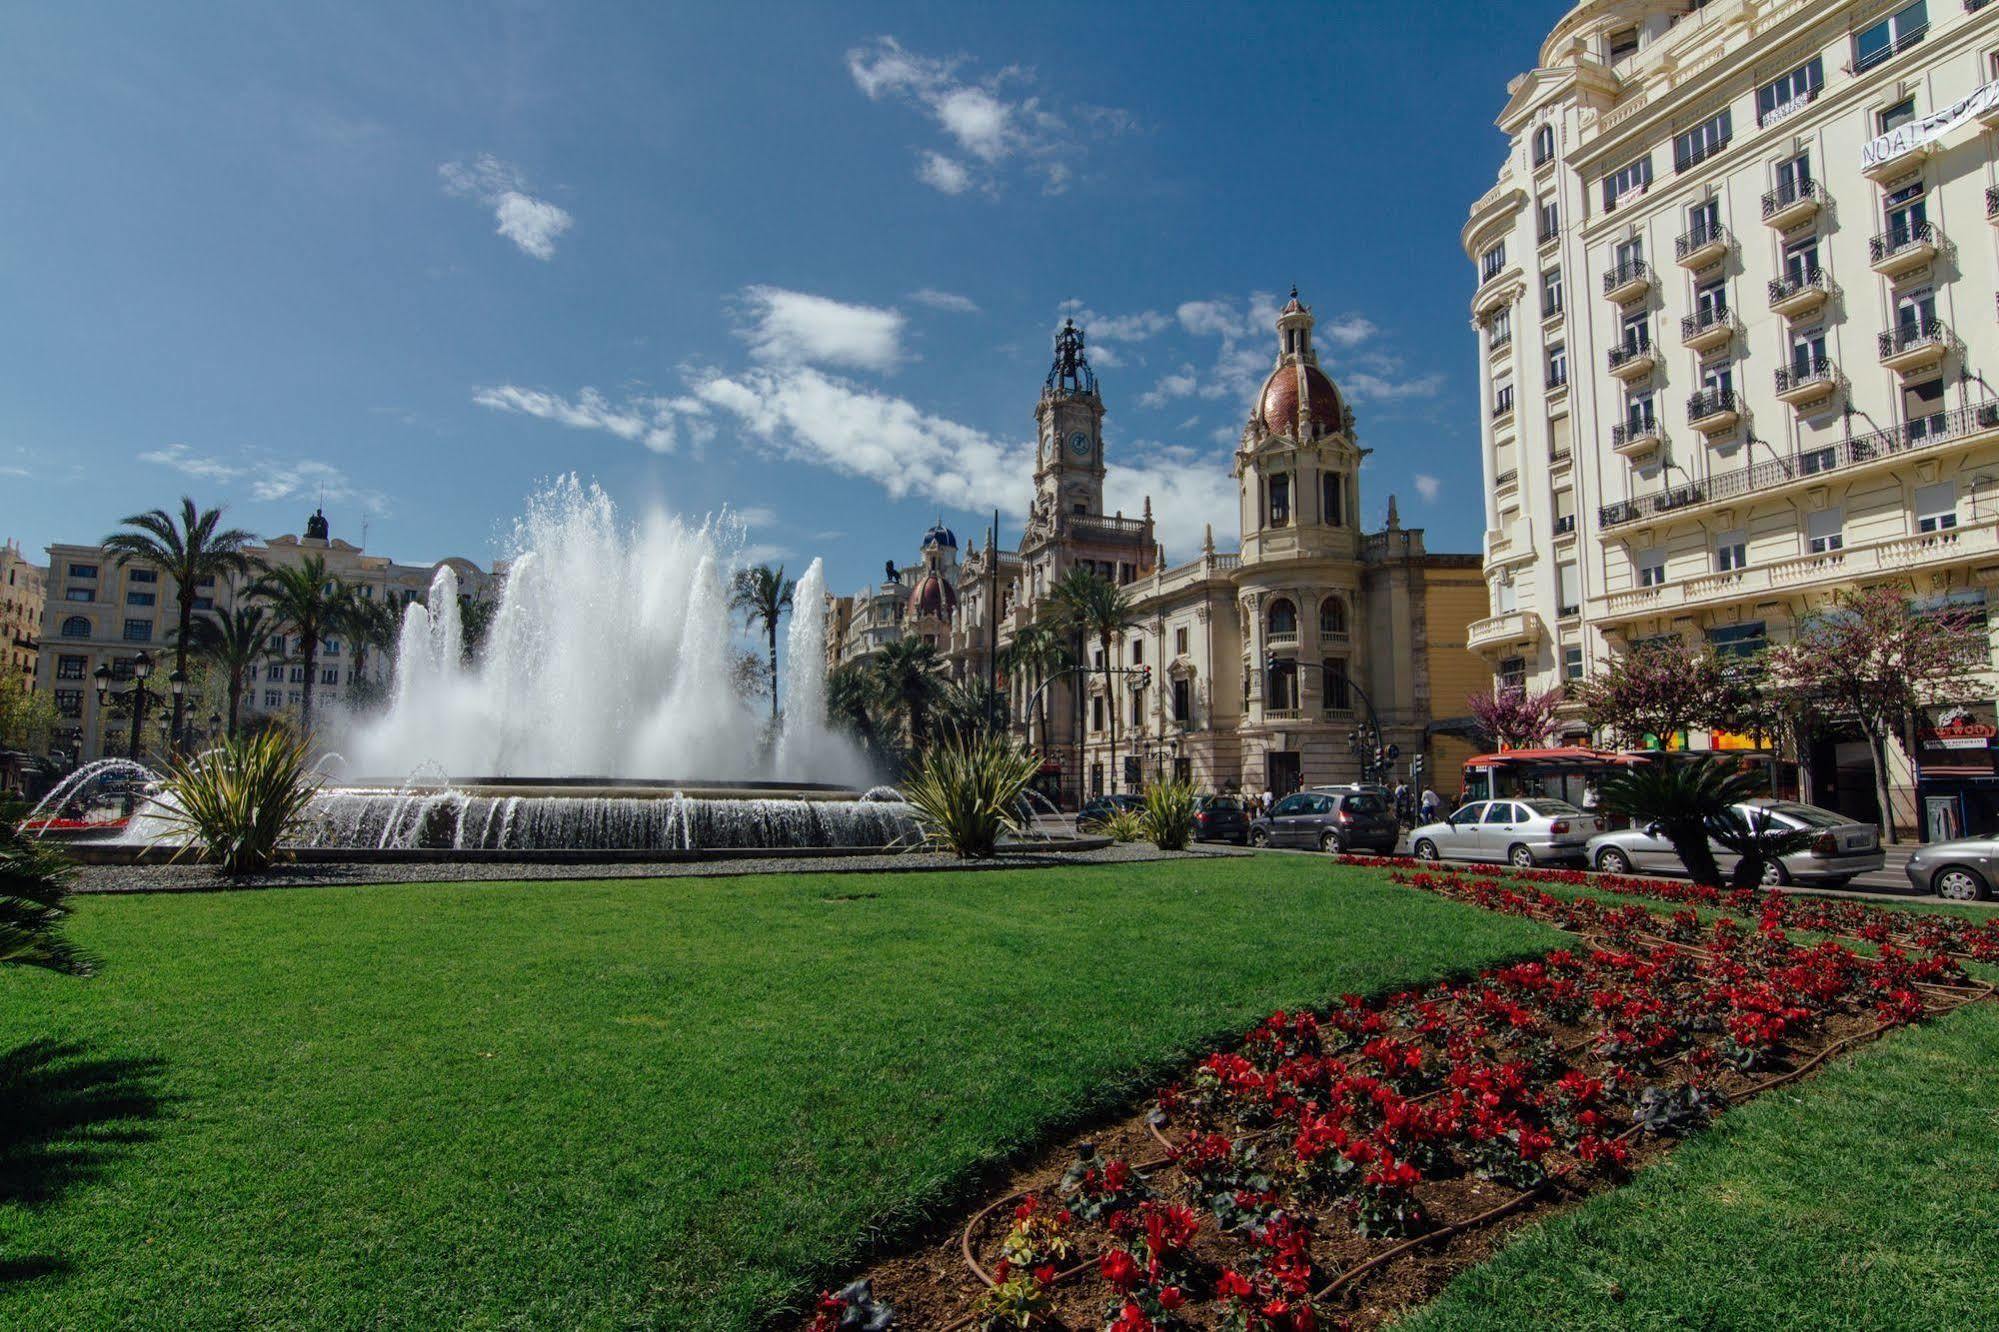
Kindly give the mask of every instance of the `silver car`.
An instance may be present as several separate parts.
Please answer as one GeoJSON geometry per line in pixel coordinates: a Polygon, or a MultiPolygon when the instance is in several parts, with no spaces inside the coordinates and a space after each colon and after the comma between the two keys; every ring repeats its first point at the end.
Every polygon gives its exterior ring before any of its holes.
{"type": "MultiPolygon", "coordinates": [[[[1740,803],[1735,808],[1746,820],[1767,821],[1773,831],[1803,831],[1812,834],[1808,848],[1766,863],[1761,883],[1772,887],[1797,882],[1836,888],[1857,875],[1882,868],[1886,861],[1874,826],[1856,822],[1835,812],[1791,801],[1763,798],[1740,803]]],[[[1686,874],[1683,863],[1655,824],[1599,835],[1588,842],[1588,867],[1613,874],[1686,874]]],[[[1740,857],[1717,842],[1709,842],[1721,872],[1731,874],[1740,857]]]]}
{"type": "Polygon", "coordinates": [[[1994,883],[1999,883],[1999,837],[1988,836],[1961,839],[1924,845],[1913,851],[1906,866],[1906,873],[1912,885],[1920,892],[1932,892],[1944,899],[1958,901],[1986,900],[1992,896],[1994,883]]]}
{"type": "Polygon", "coordinates": [[[1416,858],[1504,862],[1522,868],[1553,863],[1583,863],[1588,840],[1601,829],[1601,821],[1567,802],[1548,798],[1512,798],[1469,802],[1442,821],[1421,825],[1411,833],[1411,849],[1416,858]]]}

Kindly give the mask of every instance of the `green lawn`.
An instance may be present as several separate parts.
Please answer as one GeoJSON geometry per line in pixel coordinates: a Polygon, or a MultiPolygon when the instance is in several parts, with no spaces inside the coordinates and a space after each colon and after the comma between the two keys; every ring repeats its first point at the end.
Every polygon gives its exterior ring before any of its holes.
{"type": "Polygon", "coordinates": [[[1409,1332],[1511,1332],[1519,1328],[1610,1329],[1981,1329],[1999,1326],[1999,1071],[1999,1004],[1984,1002],[1860,1050],[1810,1079],[1743,1105],[1630,1184],[1519,1236],[1490,1263],[1460,1276],[1437,1303],[1402,1326],[1409,1332]]]}
{"type": "Polygon", "coordinates": [[[871,1232],[892,1234],[964,1198],[981,1176],[1057,1129],[1128,1098],[1138,1085],[1272,1009],[1469,969],[1560,941],[1553,931],[1389,885],[1377,874],[1295,856],[1138,866],[955,874],[328,889],[85,900],[73,933],[106,963],[97,979],[0,975],[0,1326],[361,1326],[741,1328],[858,1262],[871,1232]]]}

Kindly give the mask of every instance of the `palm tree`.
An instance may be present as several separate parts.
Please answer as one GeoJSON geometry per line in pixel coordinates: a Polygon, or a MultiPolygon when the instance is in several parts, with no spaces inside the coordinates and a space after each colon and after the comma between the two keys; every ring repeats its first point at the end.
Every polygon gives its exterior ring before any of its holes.
{"type": "Polygon", "coordinates": [[[460,602],[461,646],[463,662],[469,666],[481,655],[496,612],[496,604],[491,601],[461,595],[460,602]]]}
{"type": "MultiPolygon", "coordinates": [[[[178,517],[160,508],[123,518],[123,529],[101,542],[121,567],[136,562],[154,567],[176,583],[178,620],[174,635],[175,669],[185,680],[188,654],[193,648],[195,604],[201,583],[247,572],[251,564],[245,549],[256,537],[243,529],[220,527],[221,508],[201,510],[190,497],[184,497],[178,517]]],[[[171,750],[178,754],[184,745],[185,697],[176,693],[172,701],[171,750]]]]}
{"type": "Polygon", "coordinates": [[[919,756],[928,735],[930,711],[942,694],[941,658],[935,646],[913,636],[893,639],[871,657],[870,662],[882,698],[901,714],[912,756],[919,756]]]}
{"type": "Polygon", "coordinates": [[[1113,640],[1136,624],[1126,593],[1104,577],[1080,568],[1072,569],[1052,587],[1050,597],[1056,619],[1081,637],[1095,637],[1099,647],[1108,709],[1110,715],[1111,791],[1117,788],[1116,762],[1118,734],[1118,709],[1112,684],[1115,665],[1113,640]]]}
{"type": "Polygon", "coordinates": [[[367,677],[368,656],[373,651],[393,653],[400,643],[401,618],[391,600],[351,595],[343,629],[351,642],[355,686],[361,695],[371,697],[372,686],[367,677]]]}
{"type": "MultiPolygon", "coordinates": [[[[1028,701],[1034,702],[1050,673],[1072,664],[1070,652],[1062,634],[1052,625],[1042,622],[1031,622],[1020,629],[1000,654],[1000,666],[1010,675],[1018,671],[1026,675],[1029,688],[1028,701]]],[[[1047,736],[1046,698],[1040,698],[1038,708],[1043,744],[1047,736]]],[[[1023,724],[1028,733],[1028,743],[1032,745],[1034,716],[1023,717],[1023,724]]]]}
{"type": "Polygon", "coordinates": [[[777,632],[780,618],[793,607],[795,581],[785,579],[783,567],[761,564],[737,571],[732,581],[729,608],[744,615],[747,629],[755,630],[761,626],[767,641],[773,724],[778,720],[778,671],[777,632]]]}
{"type": "Polygon", "coordinates": [[[834,668],[827,676],[827,709],[829,721],[846,729],[863,750],[871,755],[880,755],[885,747],[877,718],[883,710],[881,683],[868,660],[849,660],[834,668]]]}
{"type": "Polygon", "coordinates": [[[1764,780],[1729,761],[1703,755],[1683,760],[1657,759],[1623,770],[1605,779],[1598,788],[1599,807],[1606,812],[1629,817],[1641,825],[1656,825],[1695,882],[1719,888],[1724,882],[1709,839],[1719,829],[1735,834],[1733,806],[1767,793],[1764,780]]]}
{"type": "Polygon", "coordinates": [[[266,653],[273,623],[266,609],[245,599],[239,601],[226,612],[211,612],[208,617],[196,623],[195,650],[227,675],[227,733],[232,739],[237,733],[240,703],[247,682],[254,679],[254,672],[259,661],[266,653]]]}
{"type": "Polygon", "coordinates": [[[350,585],[328,576],[323,557],[312,555],[296,566],[268,566],[251,588],[249,594],[266,602],[277,630],[298,639],[298,659],[303,662],[304,670],[300,732],[309,736],[319,648],[327,633],[340,631],[349,623],[354,595],[350,585]]]}

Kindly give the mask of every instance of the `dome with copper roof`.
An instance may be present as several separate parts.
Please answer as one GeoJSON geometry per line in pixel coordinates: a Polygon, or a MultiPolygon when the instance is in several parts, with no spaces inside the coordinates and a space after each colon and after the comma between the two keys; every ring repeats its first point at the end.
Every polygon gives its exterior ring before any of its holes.
{"type": "Polygon", "coordinates": [[[910,595],[907,607],[908,616],[913,619],[934,619],[949,620],[954,616],[958,601],[958,594],[952,583],[935,570],[924,572],[915,584],[910,595]]]}
{"type": "Polygon", "coordinates": [[[1347,408],[1333,382],[1318,368],[1318,359],[1310,341],[1314,320],[1309,307],[1302,303],[1294,286],[1289,302],[1278,314],[1279,355],[1277,364],[1259,392],[1252,420],[1265,433],[1283,435],[1302,440],[1314,440],[1348,429],[1347,408]]]}

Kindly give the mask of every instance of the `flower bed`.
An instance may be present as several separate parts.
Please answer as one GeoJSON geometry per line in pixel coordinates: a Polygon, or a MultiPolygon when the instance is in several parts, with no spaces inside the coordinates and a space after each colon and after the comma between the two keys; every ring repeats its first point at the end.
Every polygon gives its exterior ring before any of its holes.
{"type": "Polygon", "coordinates": [[[1833,941],[1802,947],[1788,938],[1789,913],[1758,896],[1755,926],[1555,896],[1487,872],[1395,863],[1392,876],[1406,886],[1557,925],[1583,936],[1577,946],[1461,981],[1370,1000],[1347,995],[1322,1013],[1275,1013],[1229,1050],[1213,1053],[1143,1115],[1082,1143],[973,1216],[949,1244],[879,1265],[867,1283],[823,1299],[809,1332],[889,1327],[936,1329],[1062,1328],[1138,1332],[1196,1329],[1272,1332],[1375,1325],[1432,1294],[1451,1274],[1484,1258],[1505,1226],[1619,1180],[1730,1105],[1800,1075],[1851,1044],[1991,992],[1968,981],[1952,951],[1967,935],[1904,948],[1917,930],[1905,921],[1854,920],[1887,930],[1874,957],[1833,941]]]}

